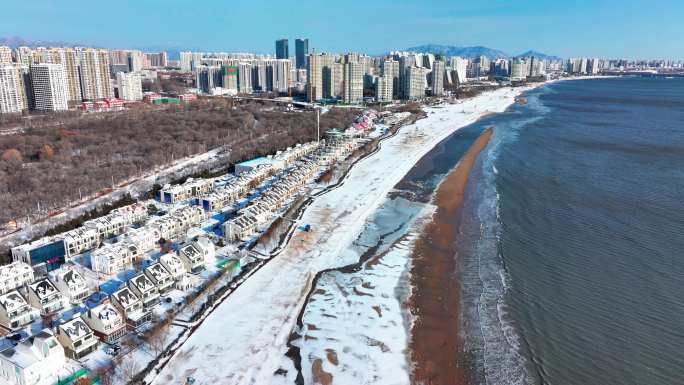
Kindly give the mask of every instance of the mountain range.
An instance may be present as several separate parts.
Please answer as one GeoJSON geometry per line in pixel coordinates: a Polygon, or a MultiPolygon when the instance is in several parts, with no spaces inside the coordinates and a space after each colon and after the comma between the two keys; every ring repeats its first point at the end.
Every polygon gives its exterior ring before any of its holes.
{"type": "Polygon", "coordinates": [[[72,42],[54,41],[49,41],[33,40],[20,37],[16,36],[9,36],[7,37],[0,37],[0,46],[8,46],[11,48],[16,48],[21,46],[34,47],[67,47],[78,46],[82,44],[76,44],[72,42]]]}
{"type": "Polygon", "coordinates": [[[422,53],[426,53],[441,54],[447,56],[459,56],[469,58],[474,58],[484,56],[490,59],[500,58],[523,57],[535,56],[540,59],[558,60],[560,58],[556,56],[547,55],[539,52],[530,50],[518,55],[510,55],[503,51],[482,46],[473,46],[463,47],[447,45],[427,44],[404,49],[407,51],[422,53]]]}

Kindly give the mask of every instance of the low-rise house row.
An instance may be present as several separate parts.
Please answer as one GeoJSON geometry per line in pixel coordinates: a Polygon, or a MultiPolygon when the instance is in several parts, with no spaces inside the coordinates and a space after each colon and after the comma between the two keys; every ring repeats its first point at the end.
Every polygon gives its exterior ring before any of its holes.
{"type": "Polygon", "coordinates": [[[118,340],[126,334],[126,323],[123,315],[120,310],[110,303],[106,302],[89,309],[84,315],[83,318],[86,323],[100,340],[106,343],[113,343],[118,340]]]}
{"type": "Polygon", "coordinates": [[[156,228],[159,232],[160,237],[168,240],[177,239],[183,236],[187,230],[194,226],[199,224],[206,218],[203,209],[198,206],[185,206],[174,211],[169,214],[158,218],[146,226],[156,228]]]}
{"type": "Polygon", "coordinates": [[[30,306],[21,294],[16,289],[0,296],[0,326],[10,330],[17,330],[39,318],[39,312],[30,306]]]}
{"type": "Polygon", "coordinates": [[[141,254],[154,249],[158,246],[158,241],[162,236],[158,228],[151,226],[144,226],[142,227],[129,229],[124,235],[120,237],[120,242],[132,244],[136,246],[141,254]]]}
{"type": "Polygon", "coordinates": [[[63,347],[67,357],[78,360],[89,354],[97,349],[98,340],[93,331],[85,322],[80,315],[77,315],[70,320],[58,326],[56,333],[56,337],[63,347]]]}
{"type": "Polygon", "coordinates": [[[174,278],[172,274],[159,262],[158,262],[151,265],[144,270],[145,274],[149,279],[157,288],[160,294],[164,294],[173,288],[174,282],[174,278]]]}
{"type": "Polygon", "coordinates": [[[187,200],[193,197],[198,197],[214,190],[214,183],[213,179],[188,179],[185,183],[178,185],[167,185],[159,192],[160,196],[160,201],[166,203],[175,203],[187,200]]]}
{"type": "Polygon", "coordinates": [[[229,241],[236,241],[249,236],[255,233],[257,229],[258,223],[255,218],[243,213],[223,223],[223,229],[224,237],[229,241]]]}
{"type": "Polygon", "coordinates": [[[163,255],[159,258],[159,262],[171,275],[174,280],[178,280],[181,276],[187,272],[185,266],[180,258],[177,254],[173,253],[168,253],[163,255]]]}
{"type": "Polygon", "coordinates": [[[91,266],[93,271],[104,274],[113,275],[126,270],[132,267],[133,263],[141,254],[138,248],[133,244],[126,242],[121,242],[114,244],[107,244],[91,253],[91,266]]]}
{"type": "Polygon", "coordinates": [[[200,200],[202,208],[206,211],[216,211],[228,206],[238,200],[242,193],[241,189],[237,186],[230,185],[225,188],[215,191],[210,194],[203,196],[200,200]]]}
{"type": "Polygon", "coordinates": [[[11,385],[52,385],[58,381],[58,374],[65,363],[65,353],[63,347],[49,330],[46,329],[22,341],[15,346],[6,349],[0,352],[0,383],[11,385]]]}
{"type": "Polygon", "coordinates": [[[75,256],[84,252],[95,248],[99,245],[100,241],[99,235],[97,229],[81,227],[64,233],[63,238],[65,254],[65,260],[68,262],[75,256]]]}
{"type": "Polygon", "coordinates": [[[30,265],[24,262],[18,261],[6,265],[0,266],[0,295],[30,283],[34,281],[34,272],[30,265]]]}
{"type": "Polygon", "coordinates": [[[127,328],[130,330],[135,331],[139,330],[151,321],[151,312],[147,310],[143,309],[143,304],[139,297],[127,286],[123,286],[122,288],[113,293],[110,297],[111,303],[115,305],[122,313],[126,319],[127,328]]]}
{"type": "Polygon", "coordinates": [[[215,246],[208,238],[201,237],[196,240],[183,246],[179,253],[179,257],[184,266],[186,271],[193,273],[202,270],[205,266],[205,264],[215,260],[215,246]]]}
{"type": "Polygon", "coordinates": [[[140,272],[128,281],[128,286],[142,302],[143,306],[143,309],[151,309],[160,302],[160,295],[159,290],[157,287],[144,272],[140,272]]]}
{"type": "Polygon", "coordinates": [[[27,284],[26,295],[29,304],[34,308],[39,310],[42,315],[52,314],[57,312],[64,308],[65,304],[65,299],[61,292],[56,287],[48,278],[42,278],[28,285],[27,284]]]}
{"type": "Polygon", "coordinates": [[[57,270],[50,272],[51,281],[63,295],[67,297],[68,301],[72,304],[78,304],[84,301],[91,293],[90,288],[86,280],[74,265],[67,265],[57,270]]]}

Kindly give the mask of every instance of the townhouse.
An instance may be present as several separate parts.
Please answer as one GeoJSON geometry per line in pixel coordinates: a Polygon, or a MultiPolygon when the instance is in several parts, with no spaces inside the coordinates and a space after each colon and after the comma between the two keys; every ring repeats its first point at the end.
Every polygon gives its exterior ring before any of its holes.
{"type": "Polygon", "coordinates": [[[159,290],[157,287],[143,271],[129,280],[127,284],[134,294],[142,301],[143,309],[151,309],[160,302],[160,295],[159,290]]]}
{"type": "Polygon", "coordinates": [[[58,381],[57,375],[66,362],[64,349],[51,332],[46,329],[22,341],[15,346],[0,351],[0,383],[11,385],[52,385],[58,381]]]}
{"type": "Polygon", "coordinates": [[[126,270],[133,266],[133,262],[139,258],[141,254],[138,248],[133,244],[125,242],[120,242],[115,244],[106,244],[100,248],[92,252],[91,257],[91,267],[93,271],[108,275],[113,275],[126,270]]]}
{"type": "Polygon", "coordinates": [[[122,312],[126,319],[127,329],[135,331],[139,330],[151,321],[151,312],[147,310],[143,309],[143,304],[139,297],[127,286],[123,286],[122,288],[113,293],[110,297],[111,303],[113,304],[122,312]]]}
{"type": "Polygon", "coordinates": [[[211,193],[202,197],[200,201],[202,208],[206,211],[215,211],[223,208],[233,203],[239,199],[242,193],[241,188],[235,185],[230,185],[222,189],[218,189],[211,193]]]}
{"type": "Polygon", "coordinates": [[[41,315],[51,314],[63,309],[66,301],[64,296],[48,278],[42,278],[28,285],[26,291],[26,297],[30,306],[39,310],[41,315]]]}
{"type": "Polygon", "coordinates": [[[29,324],[39,317],[39,312],[30,306],[24,298],[16,289],[0,296],[0,326],[10,330],[17,330],[29,324]]]}
{"type": "Polygon", "coordinates": [[[68,300],[72,304],[78,304],[85,300],[91,293],[88,283],[81,273],[72,265],[66,265],[59,269],[49,273],[52,282],[56,287],[68,300]]]}
{"type": "Polygon", "coordinates": [[[141,254],[151,250],[157,248],[159,239],[162,237],[160,230],[153,226],[144,226],[137,228],[131,228],[120,238],[120,242],[135,245],[141,254]]]}
{"type": "Polygon", "coordinates": [[[157,288],[161,296],[173,288],[174,282],[174,278],[172,274],[160,263],[162,262],[158,262],[151,265],[143,271],[144,273],[149,279],[157,288]]]}
{"type": "Polygon", "coordinates": [[[65,261],[70,261],[75,256],[84,252],[95,248],[99,245],[100,241],[99,235],[97,230],[93,228],[86,228],[82,227],[67,232],[63,234],[63,239],[65,254],[65,261]]]}
{"type": "Polygon", "coordinates": [[[182,247],[179,254],[179,257],[184,266],[186,271],[194,273],[204,268],[205,264],[214,260],[215,260],[215,245],[207,238],[202,237],[182,247]]]}
{"type": "Polygon", "coordinates": [[[58,326],[56,330],[56,337],[63,347],[66,356],[74,360],[78,360],[96,350],[98,345],[98,340],[93,331],[85,322],[80,315],[77,315],[70,320],[58,326]]]}
{"type": "Polygon", "coordinates": [[[30,283],[34,281],[34,272],[30,265],[24,262],[18,261],[6,265],[0,266],[0,295],[30,283]]]}
{"type": "Polygon", "coordinates": [[[126,324],[123,315],[120,310],[110,303],[106,302],[89,309],[84,315],[83,319],[101,341],[107,343],[113,343],[118,340],[126,334],[126,324]]]}
{"type": "Polygon", "coordinates": [[[193,197],[197,197],[207,193],[213,191],[214,187],[214,179],[188,179],[185,183],[177,185],[167,185],[162,188],[159,193],[160,202],[172,204],[187,200],[193,197]]]}
{"type": "Polygon", "coordinates": [[[187,272],[183,263],[179,256],[174,253],[168,253],[163,255],[159,258],[159,262],[171,275],[174,280],[177,280],[187,272]]]}
{"type": "Polygon", "coordinates": [[[227,241],[237,241],[245,238],[255,233],[259,222],[253,217],[252,217],[243,213],[223,223],[223,233],[227,241]]]}

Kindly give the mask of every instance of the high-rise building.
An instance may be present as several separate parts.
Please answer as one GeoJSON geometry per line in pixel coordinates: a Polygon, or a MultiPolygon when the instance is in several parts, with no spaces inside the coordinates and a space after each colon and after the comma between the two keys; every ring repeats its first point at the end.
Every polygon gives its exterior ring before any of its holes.
{"type": "Polygon", "coordinates": [[[308,39],[296,39],[295,42],[296,58],[295,56],[296,62],[296,69],[307,69],[307,60],[309,56],[309,46],[308,48],[309,43],[308,39]]]}
{"type": "Polygon", "coordinates": [[[36,62],[40,62],[56,64],[61,64],[65,67],[69,88],[69,92],[68,101],[82,101],[82,95],[79,70],[79,55],[78,50],[71,48],[51,48],[49,49],[41,49],[36,52],[35,58],[40,60],[36,62]]]}
{"type": "Polygon", "coordinates": [[[467,75],[468,61],[469,60],[456,56],[450,58],[450,65],[453,71],[455,71],[458,84],[464,84],[467,80],[467,75]]]}
{"type": "Polygon", "coordinates": [[[515,58],[511,60],[510,71],[510,79],[513,81],[518,81],[525,80],[529,72],[527,68],[527,61],[523,58],[515,58]]]}
{"type": "Polygon", "coordinates": [[[15,61],[18,63],[28,66],[33,63],[33,51],[28,47],[26,47],[22,46],[15,49],[15,61]]]}
{"type": "Polygon", "coordinates": [[[31,79],[35,100],[35,109],[39,111],[63,111],[68,109],[68,82],[65,67],[61,64],[42,63],[40,64],[32,64],[30,67],[31,79]]]}
{"type": "Polygon", "coordinates": [[[238,65],[238,92],[242,94],[249,94],[253,92],[252,83],[252,67],[251,63],[244,62],[239,64],[238,65]]]}
{"type": "Polygon", "coordinates": [[[404,99],[411,100],[421,99],[425,97],[426,69],[419,67],[412,66],[405,69],[405,82],[404,99]]]}
{"type": "Polygon", "coordinates": [[[273,77],[274,79],[273,90],[277,92],[284,93],[289,92],[290,82],[290,75],[292,67],[292,62],[288,59],[278,59],[273,64],[273,77]]]}
{"type": "Polygon", "coordinates": [[[432,64],[432,79],[431,90],[433,96],[439,96],[443,95],[444,91],[444,79],[445,65],[442,60],[435,60],[432,64]]]}
{"type": "Polygon", "coordinates": [[[376,78],[376,102],[391,102],[393,99],[393,78],[384,76],[380,76],[376,78]]]}
{"type": "Polygon", "coordinates": [[[307,97],[308,101],[313,102],[323,99],[323,62],[325,58],[320,55],[311,54],[307,58],[307,97]]]}
{"type": "Polygon", "coordinates": [[[12,51],[9,47],[5,46],[0,46],[0,64],[7,64],[12,63],[12,51]]]}
{"type": "Polygon", "coordinates": [[[352,104],[357,104],[363,102],[363,80],[364,72],[361,64],[357,62],[349,62],[344,65],[344,78],[343,99],[345,103],[352,104]]]}
{"type": "Polygon", "coordinates": [[[289,54],[288,39],[278,39],[280,40],[276,40],[276,59],[287,59],[289,58],[289,54]]]}
{"type": "Polygon", "coordinates": [[[20,77],[20,73],[14,65],[10,64],[2,64],[0,67],[0,114],[15,113],[19,113],[26,108],[24,108],[24,103],[21,96],[23,84],[20,77]]]}
{"type": "Polygon", "coordinates": [[[80,67],[80,75],[82,94],[83,100],[95,100],[107,98],[113,98],[113,88],[109,73],[110,59],[108,51],[97,49],[87,48],[80,51],[79,57],[80,67]]]}
{"type": "Polygon", "coordinates": [[[118,72],[116,76],[118,88],[118,95],[120,99],[131,101],[138,101],[143,99],[142,87],[142,83],[141,76],[137,73],[130,73],[118,72]]]}
{"type": "Polygon", "coordinates": [[[399,98],[399,62],[394,60],[385,60],[382,64],[382,75],[386,80],[387,82],[391,82],[392,98],[399,98]]]}
{"type": "Polygon", "coordinates": [[[236,94],[238,90],[238,67],[234,65],[224,65],[222,67],[223,83],[223,87],[229,90],[233,90],[236,94]]]}
{"type": "Polygon", "coordinates": [[[209,93],[215,88],[223,86],[223,80],[222,67],[216,66],[200,66],[195,69],[196,83],[196,87],[202,91],[202,92],[209,93]]]}
{"type": "Polygon", "coordinates": [[[144,62],[145,60],[144,67],[147,68],[162,68],[168,66],[168,56],[166,52],[162,51],[157,53],[144,53],[144,62]]]}

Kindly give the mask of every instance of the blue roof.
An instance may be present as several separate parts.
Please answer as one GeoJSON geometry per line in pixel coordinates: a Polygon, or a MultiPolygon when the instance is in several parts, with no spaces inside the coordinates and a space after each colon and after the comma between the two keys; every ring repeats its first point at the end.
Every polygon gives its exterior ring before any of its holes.
{"type": "Polygon", "coordinates": [[[238,165],[251,166],[255,166],[260,164],[269,163],[270,163],[270,160],[265,157],[259,157],[250,160],[238,163],[238,165]]]}

